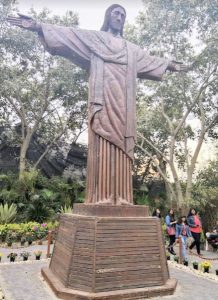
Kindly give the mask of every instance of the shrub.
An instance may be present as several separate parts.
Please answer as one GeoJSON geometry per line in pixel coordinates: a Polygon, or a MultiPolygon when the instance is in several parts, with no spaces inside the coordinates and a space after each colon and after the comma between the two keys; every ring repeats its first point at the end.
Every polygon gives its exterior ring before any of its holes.
{"type": "Polygon", "coordinates": [[[174,261],[178,263],[179,261],[179,257],[178,256],[174,256],[174,261]]]}
{"type": "Polygon", "coordinates": [[[13,252],[12,252],[8,254],[7,257],[8,258],[13,258],[17,257],[17,253],[13,252]]]}
{"type": "Polygon", "coordinates": [[[210,262],[206,261],[203,261],[203,263],[202,261],[200,265],[202,269],[207,268],[211,268],[211,266],[212,266],[210,262]]]}
{"type": "Polygon", "coordinates": [[[73,209],[71,206],[70,206],[64,205],[66,206],[62,206],[60,212],[63,213],[71,213],[73,209]]]}
{"type": "Polygon", "coordinates": [[[27,257],[31,256],[30,252],[22,251],[24,252],[20,253],[20,256],[24,258],[29,258],[27,257]]]}
{"type": "Polygon", "coordinates": [[[41,257],[40,256],[42,255],[42,251],[41,250],[37,250],[34,252],[35,256],[41,257]]]}
{"type": "Polygon", "coordinates": [[[35,222],[30,222],[28,223],[14,224],[10,224],[0,225],[0,238],[3,242],[7,240],[11,240],[12,242],[21,241],[19,240],[24,239],[27,241],[32,240],[42,239],[46,237],[48,233],[48,230],[53,230],[58,226],[58,222],[52,223],[51,222],[47,223],[42,223],[42,224],[35,222]]]}
{"type": "Polygon", "coordinates": [[[41,223],[49,220],[53,220],[56,216],[55,214],[60,211],[61,207],[67,206],[68,207],[73,206],[73,202],[80,202],[84,200],[84,194],[85,186],[84,182],[76,180],[71,180],[60,177],[53,177],[49,179],[45,177],[37,171],[31,168],[29,172],[25,172],[20,180],[16,174],[0,174],[0,183],[1,187],[0,192],[0,203],[9,204],[13,203],[17,205],[17,222],[22,223],[30,221],[35,221],[41,223]]]}
{"type": "Polygon", "coordinates": [[[5,205],[1,204],[0,207],[0,224],[7,224],[12,222],[16,219],[17,209],[16,205],[15,204],[11,204],[10,206],[6,203],[5,205]]]}
{"type": "Polygon", "coordinates": [[[7,230],[8,232],[7,226],[3,225],[0,225],[0,237],[1,241],[5,241],[7,234],[7,230]]]}

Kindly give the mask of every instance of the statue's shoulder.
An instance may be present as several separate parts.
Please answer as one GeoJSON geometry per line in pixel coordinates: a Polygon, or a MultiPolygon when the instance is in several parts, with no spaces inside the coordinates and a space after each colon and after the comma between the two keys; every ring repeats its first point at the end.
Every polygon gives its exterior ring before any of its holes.
{"type": "Polygon", "coordinates": [[[78,37],[80,39],[86,42],[98,43],[101,42],[107,42],[109,36],[107,32],[93,30],[81,29],[75,29],[74,32],[78,37]]]}
{"type": "Polygon", "coordinates": [[[107,37],[107,32],[93,30],[81,29],[74,29],[74,30],[78,35],[83,36],[101,37],[107,37]]]}

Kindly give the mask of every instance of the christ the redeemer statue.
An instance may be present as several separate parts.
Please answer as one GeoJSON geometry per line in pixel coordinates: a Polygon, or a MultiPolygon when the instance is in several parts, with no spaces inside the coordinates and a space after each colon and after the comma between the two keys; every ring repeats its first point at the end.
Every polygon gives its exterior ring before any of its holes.
{"type": "Polygon", "coordinates": [[[20,14],[19,17],[7,17],[10,23],[25,29],[37,32],[47,51],[53,55],[63,56],[82,68],[86,69],[89,73],[89,100],[88,104],[89,120],[89,141],[86,203],[95,204],[109,204],[113,205],[128,204],[133,204],[132,179],[132,171],[133,153],[136,135],[136,78],[148,79],[160,81],[166,70],[178,72],[187,70],[184,65],[150,55],[144,50],[134,44],[123,39],[123,28],[126,16],[126,10],[121,6],[116,4],[109,7],[106,12],[104,23],[100,31],[85,30],[39,23],[28,17],[20,14]]]}

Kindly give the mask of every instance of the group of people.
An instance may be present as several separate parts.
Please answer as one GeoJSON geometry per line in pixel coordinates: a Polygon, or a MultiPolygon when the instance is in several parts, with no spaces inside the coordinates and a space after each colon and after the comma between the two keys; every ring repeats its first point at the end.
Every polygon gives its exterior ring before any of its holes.
{"type": "MultiPolygon", "coordinates": [[[[189,247],[189,251],[191,252],[195,245],[198,253],[196,254],[200,255],[200,241],[201,237],[202,227],[201,221],[199,216],[194,208],[191,208],[189,212],[187,217],[183,215],[176,220],[173,208],[169,210],[167,216],[165,217],[165,221],[167,229],[167,233],[169,237],[169,244],[167,249],[171,254],[176,255],[174,248],[173,248],[177,238],[181,238],[182,244],[182,255],[184,260],[188,259],[186,253],[187,245],[187,239],[192,236],[193,240],[189,247]]],[[[156,209],[151,216],[155,216],[161,218],[160,210],[156,209]]]]}

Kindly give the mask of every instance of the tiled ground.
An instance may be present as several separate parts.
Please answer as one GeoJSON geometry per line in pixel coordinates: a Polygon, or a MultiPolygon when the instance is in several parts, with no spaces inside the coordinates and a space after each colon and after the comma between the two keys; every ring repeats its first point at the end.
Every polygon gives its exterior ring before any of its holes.
{"type": "MultiPolygon", "coordinates": [[[[49,260],[45,259],[46,255],[46,245],[38,246],[40,245],[34,245],[30,247],[19,249],[12,249],[0,248],[0,250],[3,254],[2,262],[0,264],[0,286],[2,289],[6,300],[57,300],[57,299],[42,279],[40,272],[41,268],[48,265],[49,260]],[[10,264],[6,256],[12,251],[17,252],[28,251],[32,253],[31,260],[23,263],[21,257],[18,258],[17,262],[10,264]],[[43,259],[40,261],[35,261],[33,252],[36,250],[43,250],[43,259]]],[[[171,277],[178,279],[178,287],[176,293],[172,296],[153,298],[157,300],[161,299],[172,300],[185,300],[189,299],[198,300],[218,300],[218,283],[195,275],[195,274],[176,268],[170,263],[170,269],[171,277]]],[[[203,255],[208,258],[214,258],[217,260],[211,261],[212,265],[211,273],[214,273],[215,269],[218,269],[218,253],[202,252],[203,255]]],[[[196,256],[189,256],[190,263],[195,260],[203,261],[202,259],[196,256]]],[[[0,292],[0,299],[3,299],[0,292]]],[[[178,248],[174,249],[178,252],[178,248]]]]}

